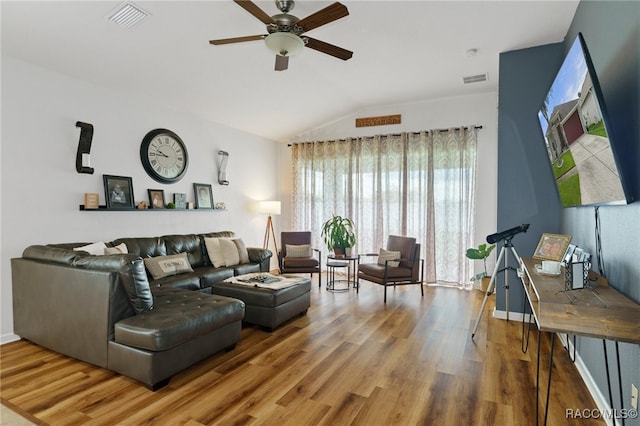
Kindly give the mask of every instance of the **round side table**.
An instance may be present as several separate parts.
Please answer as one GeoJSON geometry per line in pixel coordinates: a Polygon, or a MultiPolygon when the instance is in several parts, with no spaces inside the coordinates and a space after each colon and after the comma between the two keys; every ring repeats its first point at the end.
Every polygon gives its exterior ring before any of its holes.
{"type": "Polygon", "coordinates": [[[357,263],[359,258],[356,256],[347,256],[339,257],[333,254],[329,254],[326,263],[328,276],[326,288],[328,291],[335,292],[344,292],[349,290],[351,284],[355,289],[358,284],[356,280],[357,274],[357,263]],[[336,279],[336,271],[343,268],[346,268],[346,279],[336,279]],[[351,276],[353,266],[353,277],[351,276]]]}

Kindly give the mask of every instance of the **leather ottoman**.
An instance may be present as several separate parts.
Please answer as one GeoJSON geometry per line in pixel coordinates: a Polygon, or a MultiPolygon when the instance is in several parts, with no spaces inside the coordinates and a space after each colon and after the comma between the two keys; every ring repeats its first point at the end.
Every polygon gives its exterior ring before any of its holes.
{"type": "Polygon", "coordinates": [[[211,290],[213,294],[235,298],[241,300],[245,303],[245,315],[243,322],[260,326],[272,332],[276,327],[298,315],[305,315],[310,305],[310,278],[285,275],[277,276],[292,282],[284,288],[269,288],[269,284],[261,285],[242,284],[238,282],[249,275],[241,275],[228,280],[216,282],[211,285],[211,290]],[[229,282],[231,280],[237,282],[229,282]]]}

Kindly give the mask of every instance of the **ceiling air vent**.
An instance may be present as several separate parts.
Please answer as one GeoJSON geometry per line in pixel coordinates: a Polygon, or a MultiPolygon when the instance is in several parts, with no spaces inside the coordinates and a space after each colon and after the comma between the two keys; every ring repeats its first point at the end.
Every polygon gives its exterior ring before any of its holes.
{"type": "Polygon", "coordinates": [[[480,74],[469,76],[467,76],[463,77],[463,80],[464,84],[468,84],[480,82],[485,81],[489,78],[488,77],[487,73],[483,73],[485,74],[480,74]]]}
{"type": "Polygon", "coordinates": [[[130,2],[124,2],[111,12],[107,17],[108,20],[126,29],[131,29],[140,23],[145,17],[149,16],[149,13],[145,11],[136,5],[130,2]]]}

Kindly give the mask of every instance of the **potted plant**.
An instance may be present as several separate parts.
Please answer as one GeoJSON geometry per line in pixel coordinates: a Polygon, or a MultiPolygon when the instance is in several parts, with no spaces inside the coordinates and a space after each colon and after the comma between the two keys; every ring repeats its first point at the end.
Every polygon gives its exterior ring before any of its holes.
{"type": "Polygon", "coordinates": [[[343,255],[346,253],[346,249],[354,246],[356,242],[356,239],[354,231],[354,224],[351,219],[340,216],[334,214],[332,218],[326,221],[322,226],[321,235],[329,250],[334,250],[336,255],[343,255]]]}
{"type": "Polygon", "coordinates": [[[487,273],[486,260],[495,247],[495,244],[489,245],[485,244],[481,244],[476,248],[471,248],[467,249],[466,253],[466,257],[470,259],[477,260],[483,260],[484,268],[484,272],[479,273],[475,275],[471,278],[471,281],[481,280],[481,287],[482,291],[486,291],[490,282],[491,277],[487,273]]]}

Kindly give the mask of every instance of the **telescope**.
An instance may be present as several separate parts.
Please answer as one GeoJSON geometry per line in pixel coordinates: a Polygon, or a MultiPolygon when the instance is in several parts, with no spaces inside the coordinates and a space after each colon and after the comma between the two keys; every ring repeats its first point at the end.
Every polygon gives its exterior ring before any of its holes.
{"type": "Polygon", "coordinates": [[[504,239],[510,239],[514,236],[522,232],[526,232],[530,225],[528,224],[522,224],[522,225],[497,233],[486,236],[487,243],[491,244],[495,243],[504,239]]]}

